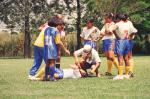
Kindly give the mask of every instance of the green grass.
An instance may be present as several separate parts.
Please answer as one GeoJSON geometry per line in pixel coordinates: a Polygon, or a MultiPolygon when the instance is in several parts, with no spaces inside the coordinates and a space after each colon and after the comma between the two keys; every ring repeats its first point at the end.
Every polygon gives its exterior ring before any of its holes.
{"type": "MultiPolygon", "coordinates": [[[[34,81],[30,81],[27,79],[28,73],[29,70],[32,65],[33,59],[0,59],[0,99],[150,99],[150,56],[136,56],[138,57],[134,57],[135,61],[135,71],[136,77],[132,79],[128,80],[124,79],[125,80],[115,81],[114,82],[111,78],[113,77],[108,77],[104,76],[101,78],[95,78],[97,77],[92,78],[72,79],[64,79],[57,82],[50,82],[34,81]]],[[[71,57],[63,57],[61,63],[62,61],[62,67],[65,68],[69,68],[68,64],[74,63],[73,62],[73,58],[71,57]]],[[[106,58],[102,56],[102,63],[100,69],[99,69],[102,74],[106,71],[106,58]]],[[[115,76],[116,72],[116,70],[114,67],[113,69],[113,73],[115,76]]]]}

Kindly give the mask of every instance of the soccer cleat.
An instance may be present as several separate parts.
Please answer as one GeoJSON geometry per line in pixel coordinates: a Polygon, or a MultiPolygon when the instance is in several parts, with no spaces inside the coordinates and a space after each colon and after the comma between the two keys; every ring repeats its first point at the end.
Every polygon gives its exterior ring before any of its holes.
{"type": "Polygon", "coordinates": [[[129,76],[133,78],[134,77],[134,73],[130,71],[129,74],[129,76]]]}
{"type": "Polygon", "coordinates": [[[121,75],[118,75],[114,77],[113,80],[121,80],[125,78],[121,75]]]}
{"type": "Polygon", "coordinates": [[[112,76],[112,74],[108,72],[105,72],[105,75],[108,76],[112,76]]]}

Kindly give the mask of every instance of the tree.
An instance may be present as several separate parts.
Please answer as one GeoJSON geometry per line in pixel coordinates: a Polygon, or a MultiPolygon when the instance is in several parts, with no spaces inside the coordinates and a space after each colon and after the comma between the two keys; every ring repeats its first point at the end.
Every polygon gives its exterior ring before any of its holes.
{"type": "Polygon", "coordinates": [[[80,0],[77,0],[77,18],[76,22],[77,32],[77,49],[79,49],[81,44],[80,34],[81,32],[81,18],[80,5],[80,0]]]}
{"type": "Polygon", "coordinates": [[[42,23],[42,24],[46,22],[50,16],[54,15],[55,12],[61,12],[59,11],[63,10],[63,6],[58,6],[58,2],[55,2],[60,0],[57,0],[49,5],[48,6],[45,0],[1,0],[0,3],[0,20],[1,20],[7,24],[10,24],[10,22],[13,26],[18,27],[24,32],[24,57],[26,58],[30,58],[31,56],[31,47],[30,41],[31,43],[31,36],[30,38],[31,31],[37,31],[38,26],[42,23]]]}

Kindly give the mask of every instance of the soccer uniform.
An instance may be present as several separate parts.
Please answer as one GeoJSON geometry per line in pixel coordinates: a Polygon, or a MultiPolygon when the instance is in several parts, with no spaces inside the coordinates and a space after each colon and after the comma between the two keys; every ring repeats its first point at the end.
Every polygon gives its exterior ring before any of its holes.
{"type": "MultiPolygon", "coordinates": [[[[85,67],[84,65],[85,68],[83,69],[90,69],[92,65],[93,65],[97,63],[101,62],[101,60],[98,53],[95,49],[92,49],[91,53],[91,57],[87,59],[86,60],[85,67]]],[[[84,57],[84,52],[82,47],[81,49],[80,49],[74,52],[77,54],[75,55],[82,56],[84,57]]]]}
{"type": "MultiPolygon", "coordinates": [[[[113,27],[114,29],[115,23],[113,22],[109,23],[106,23],[101,30],[101,33],[105,35],[104,36],[102,39],[103,43],[103,51],[106,52],[110,51],[114,51],[115,44],[115,40],[116,38],[114,34],[108,34],[106,33],[106,29],[112,32],[113,27]]],[[[118,67],[118,62],[115,58],[115,57],[110,58],[112,59],[108,58],[107,59],[107,66],[108,66],[107,70],[106,75],[113,75],[111,74],[113,63],[117,69],[118,67]]]]}
{"type": "Polygon", "coordinates": [[[60,37],[58,33],[56,28],[52,27],[49,27],[45,29],[44,36],[44,55],[45,59],[57,59],[58,55],[57,50],[57,46],[55,45],[60,43],[60,37]]]}
{"type": "Polygon", "coordinates": [[[49,26],[47,24],[40,33],[36,40],[34,44],[34,62],[31,69],[30,70],[29,74],[32,76],[34,76],[38,70],[41,64],[44,57],[44,48],[43,50],[44,44],[44,33],[45,29],[49,26]]]}
{"type": "Polygon", "coordinates": [[[99,38],[100,30],[96,27],[93,26],[93,27],[89,29],[86,27],[84,27],[82,33],[81,32],[80,37],[84,39],[84,45],[86,45],[86,44],[91,46],[93,46],[91,47],[96,49],[96,44],[95,40],[97,40],[99,38]]]}
{"type": "MultiPolygon", "coordinates": [[[[132,28],[131,27],[131,32],[136,33],[137,33],[137,30],[133,25],[131,21],[127,21],[128,23],[132,28]]],[[[129,49],[131,52],[135,43],[133,39],[135,38],[132,38],[130,39],[129,40],[130,49],[129,49]]]]}
{"type": "MultiPolygon", "coordinates": [[[[129,53],[130,49],[129,38],[129,34],[130,36],[133,32],[134,34],[134,30],[133,28],[129,22],[119,21],[121,22],[116,23],[116,28],[117,26],[116,31],[117,36],[118,34],[119,39],[116,40],[115,46],[115,50],[117,55],[122,55],[120,56],[127,55],[129,53]]],[[[123,73],[123,66],[118,66],[119,75],[115,77],[114,78],[114,79],[118,79],[119,76],[119,79],[123,79],[123,75],[122,77],[123,73]]],[[[126,66],[125,69],[125,73],[127,78],[128,78],[128,74],[130,69],[130,66],[126,66]]]]}
{"type": "MultiPolygon", "coordinates": [[[[59,68],[55,68],[55,74],[59,75],[58,76],[58,79],[69,78],[81,78],[82,76],[79,70],[80,69],[74,69],[70,68],[64,69],[59,68]]],[[[45,69],[45,67],[42,67],[36,75],[35,78],[31,79],[32,80],[38,80],[36,79],[42,80],[44,75],[45,69]]]]}
{"type": "Polygon", "coordinates": [[[109,35],[105,33],[106,29],[107,25],[108,26],[108,30],[111,30],[112,28],[115,24],[114,22],[110,22],[112,23],[108,23],[104,25],[101,31],[102,34],[105,34],[103,38],[102,37],[103,45],[103,51],[106,52],[112,50],[114,50],[115,39],[115,35],[113,34],[109,35]]]}

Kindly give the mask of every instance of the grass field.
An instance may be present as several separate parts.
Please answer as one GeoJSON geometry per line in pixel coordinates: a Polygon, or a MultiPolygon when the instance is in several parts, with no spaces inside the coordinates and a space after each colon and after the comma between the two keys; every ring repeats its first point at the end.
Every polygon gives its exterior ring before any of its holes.
{"type": "MultiPolygon", "coordinates": [[[[0,59],[0,99],[150,99],[150,56],[136,56],[135,58],[134,56],[135,62],[135,71],[136,77],[132,79],[128,80],[124,79],[125,80],[115,81],[114,82],[111,78],[113,77],[108,77],[104,76],[100,78],[96,78],[96,77],[92,78],[70,79],[64,79],[57,82],[50,82],[34,81],[30,81],[27,79],[28,73],[29,70],[32,65],[33,59],[0,59]]],[[[62,68],[68,68],[68,64],[74,63],[73,62],[73,58],[71,57],[63,57],[62,60],[62,68]]],[[[103,57],[101,58],[103,62],[99,70],[103,73],[106,71],[106,59],[107,58],[103,57]]],[[[116,70],[114,67],[113,69],[113,73],[115,76],[116,72],[116,70]]]]}

